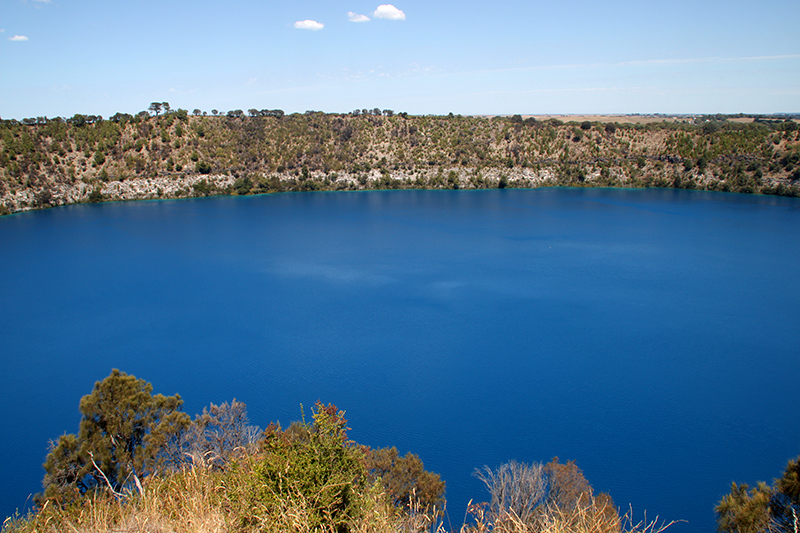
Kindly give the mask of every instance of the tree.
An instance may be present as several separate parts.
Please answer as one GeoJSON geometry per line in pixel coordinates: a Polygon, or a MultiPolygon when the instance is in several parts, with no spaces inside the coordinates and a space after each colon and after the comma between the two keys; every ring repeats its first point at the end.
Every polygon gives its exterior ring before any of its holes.
{"type": "Polygon", "coordinates": [[[171,109],[170,104],[167,102],[162,102],[162,106],[165,113],[169,113],[171,109]]]}
{"type": "Polygon", "coordinates": [[[542,468],[548,482],[548,504],[563,509],[571,509],[581,504],[586,505],[588,499],[592,494],[592,488],[579,467],[572,461],[562,464],[556,456],[542,468]]]}
{"type": "Polygon", "coordinates": [[[475,475],[484,482],[491,496],[485,516],[497,526],[507,521],[521,521],[535,531],[549,531],[554,529],[548,525],[557,522],[562,525],[555,530],[576,531],[589,531],[616,533],[620,531],[620,517],[611,497],[603,492],[594,497],[592,488],[574,461],[560,464],[557,457],[544,466],[538,463],[522,464],[513,461],[502,465],[495,470],[485,467],[483,471],[476,471],[475,475]]]}
{"type": "Polygon", "coordinates": [[[183,402],[179,395],[170,396],[152,395],[152,384],[114,369],[108,377],[95,383],[92,393],[83,397],[80,402],[81,418],[78,435],[63,435],[51,447],[44,466],[46,472],[43,482],[45,499],[70,499],[94,490],[109,489],[116,493],[136,482],[141,477],[165,467],[169,459],[163,453],[170,441],[179,438],[190,423],[189,416],[179,410],[183,402]]]}
{"type": "Polygon", "coordinates": [[[200,161],[196,163],[195,167],[195,171],[201,174],[210,174],[212,170],[212,169],[211,165],[207,162],[204,161],[200,161]]]}
{"type": "Polygon", "coordinates": [[[366,464],[370,481],[380,480],[390,496],[394,505],[409,507],[418,503],[422,508],[429,509],[442,503],[445,487],[445,482],[441,480],[439,475],[425,470],[423,462],[416,454],[409,453],[400,457],[396,447],[369,450],[366,453],[366,464]]]}
{"type": "Polygon", "coordinates": [[[771,487],[761,481],[751,490],[747,484],[732,483],[731,492],[723,497],[716,507],[718,531],[736,533],[754,533],[766,531],[783,532],[797,532],[800,521],[800,456],[789,461],[782,477],[775,480],[771,487]]]}
{"type": "Polygon", "coordinates": [[[79,127],[84,126],[87,122],[87,118],[85,115],[79,114],[75,114],[72,118],[68,119],[68,122],[75,126],[79,127]]]}
{"type": "Polygon", "coordinates": [[[538,463],[528,464],[512,461],[502,465],[495,470],[485,466],[483,471],[477,469],[474,474],[482,481],[491,495],[488,512],[491,518],[495,520],[502,517],[504,513],[512,513],[525,523],[530,523],[539,507],[545,502],[547,495],[547,484],[542,465],[538,463]]]}
{"type": "MultiPolygon", "coordinates": [[[[196,417],[185,439],[186,455],[190,456],[193,462],[210,464],[219,467],[223,467],[233,459],[254,451],[260,432],[260,427],[250,425],[246,405],[234,399],[231,403],[224,402],[220,405],[211,404],[210,407],[204,408],[202,414],[196,417]]],[[[201,179],[202,184],[210,190],[206,181],[201,179]]],[[[195,183],[195,191],[202,192],[199,187],[195,183]]]]}
{"type": "Polygon", "coordinates": [[[723,497],[716,507],[718,531],[734,533],[758,533],[765,530],[769,522],[768,510],[769,502],[772,496],[772,491],[765,483],[761,482],[751,490],[747,484],[738,484],[734,482],[731,487],[731,492],[723,497]]]}
{"type": "Polygon", "coordinates": [[[162,107],[163,104],[160,102],[152,102],[149,107],[148,109],[152,112],[157,116],[160,114],[162,107]]]}

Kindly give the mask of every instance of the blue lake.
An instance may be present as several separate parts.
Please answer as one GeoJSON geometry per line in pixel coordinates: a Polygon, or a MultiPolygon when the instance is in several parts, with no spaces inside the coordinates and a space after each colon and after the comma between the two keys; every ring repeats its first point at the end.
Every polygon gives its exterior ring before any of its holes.
{"type": "Polygon", "coordinates": [[[468,501],[486,497],[473,469],[509,461],[576,460],[595,490],[609,492],[618,506],[642,516],[689,521],[672,526],[673,532],[714,531],[714,506],[733,480],[751,483],[779,476],[789,458],[800,455],[800,199],[670,190],[538,189],[525,190],[311,193],[72,206],[0,218],[0,392],[4,432],[0,452],[8,481],[0,486],[0,510],[6,516],[25,506],[29,494],[39,491],[48,440],[78,429],[80,398],[115,367],[153,383],[155,393],[180,393],[191,416],[212,402],[244,400],[254,424],[294,421],[318,399],[346,409],[354,441],[418,453],[427,467],[446,479],[450,521],[460,524],[468,501]]]}

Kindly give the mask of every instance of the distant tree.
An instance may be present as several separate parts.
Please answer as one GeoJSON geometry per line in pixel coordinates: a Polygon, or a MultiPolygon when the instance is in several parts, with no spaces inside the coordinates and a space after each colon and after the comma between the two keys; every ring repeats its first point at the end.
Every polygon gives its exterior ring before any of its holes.
{"type": "Polygon", "coordinates": [[[592,125],[593,124],[589,121],[583,121],[581,124],[581,129],[587,131],[591,129],[592,125]]]}
{"type": "Polygon", "coordinates": [[[215,117],[219,112],[217,109],[212,109],[212,113],[215,117]]]}
{"type": "Polygon", "coordinates": [[[75,114],[72,118],[68,119],[68,122],[74,126],[80,127],[85,125],[87,122],[87,118],[85,115],[79,114],[75,114]]]}
{"type": "Polygon", "coordinates": [[[210,174],[212,170],[212,169],[211,165],[207,162],[203,161],[198,161],[195,166],[195,171],[201,174],[210,174]]]}
{"type": "Polygon", "coordinates": [[[607,123],[604,128],[606,132],[610,134],[614,134],[616,130],[616,126],[615,123],[607,123]]]}
{"type": "MultiPolygon", "coordinates": [[[[209,195],[211,193],[212,189],[211,185],[204,179],[194,183],[192,187],[196,194],[200,195],[205,196],[209,195]]],[[[188,453],[192,453],[191,451],[188,453]]]]}
{"type": "Polygon", "coordinates": [[[159,102],[152,102],[149,107],[148,110],[153,113],[157,116],[159,115],[162,109],[163,103],[159,102]]]}
{"type": "Polygon", "coordinates": [[[109,120],[116,123],[124,123],[129,121],[133,119],[133,118],[130,114],[120,113],[116,113],[110,117],[109,120]]]}
{"type": "Polygon", "coordinates": [[[44,188],[40,191],[34,194],[34,204],[39,207],[50,205],[52,201],[52,193],[48,188],[44,188]]]}
{"type": "Polygon", "coordinates": [[[63,435],[52,445],[45,464],[44,499],[68,500],[96,489],[109,489],[118,494],[123,487],[136,483],[137,479],[154,471],[163,465],[162,451],[169,440],[178,436],[190,423],[189,416],[179,410],[183,402],[179,395],[166,397],[160,394],[152,396],[152,384],[114,369],[108,377],[95,383],[92,393],[83,397],[80,402],[81,421],[78,435],[63,435]]]}
{"type": "Polygon", "coordinates": [[[169,113],[171,109],[170,106],[171,105],[167,102],[162,102],[162,106],[165,113],[169,113]]]}
{"type": "Polygon", "coordinates": [[[269,110],[267,109],[263,109],[258,113],[263,117],[271,117],[280,118],[284,116],[284,111],[280,109],[269,110]]]}
{"type": "Polygon", "coordinates": [[[390,109],[384,109],[383,112],[384,116],[391,117],[394,115],[394,111],[390,109]]]}
{"type": "Polygon", "coordinates": [[[200,116],[202,113],[201,109],[195,108],[192,113],[195,116],[200,116]]]}
{"type": "Polygon", "coordinates": [[[233,188],[237,195],[244,195],[248,194],[251,190],[253,186],[253,182],[249,177],[245,176],[245,177],[238,178],[234,181],[233,188]]]}
{"type": "Polygon", "coordinates": [[[708,120],[702,125],[702,130],[704,134],[709,135],[718,132],[721,128],[720,122],[713,120],[708,120]]]}
{"type": "Polygon", "coordinates": [[[518,114],[511,116],[510,120],[512,123],[516,123],[521,124],[523,121],[522,116],[518,114]]]}
{"type": "Polygon", "coordinates": [[[251,117],[255,117],[259,116],[259,112],[257,109],[253,108],[248,110],[248,115],[251,117]]]}

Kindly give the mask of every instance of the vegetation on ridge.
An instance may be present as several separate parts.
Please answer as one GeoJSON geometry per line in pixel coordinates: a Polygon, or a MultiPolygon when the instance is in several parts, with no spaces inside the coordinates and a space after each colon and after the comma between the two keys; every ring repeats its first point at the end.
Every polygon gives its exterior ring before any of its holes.
{"type": "Polygon", "coordinates": [[[592,122],[568,123],[510,117],[416,116],[377,109],[341,114],[310,113],[285,115],[281,110],[235,110],[223,115],[170,109],[167,102],[135,115],[117,113],[108,119],[80,114],[68,119],[39,117],[34,119],[0,121],[0,214],[50,206],[92,201],[202,196],[212,194],[248,194],[283,191],[430,188],[533,187],[553,185],[687,188],[797,196],[800,177],[800,132],[795,121],[780,120],[739,123],[722,116],[702,117],[692,124],[666,122],[643,125],[592,122]]]}

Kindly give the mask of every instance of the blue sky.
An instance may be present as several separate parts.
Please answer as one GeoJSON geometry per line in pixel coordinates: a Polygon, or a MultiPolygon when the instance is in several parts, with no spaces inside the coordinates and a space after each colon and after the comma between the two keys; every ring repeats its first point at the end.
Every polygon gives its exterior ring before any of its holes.
{"type": "Polygon", "coordinates": [[[297,0],[280,2],[247,0],[198,0],[192,1],[0,0],[0,117],[71,116],[76,113],[108,115],[145,110],[151,101],[168,101],[173,108],[212,110],[281,108],[288,113],[315,110],[341,112],[374,107],[418,114],[700,113],[767,113],[800,111],[800,3],[796,0],[678,0],[674,1],[582,0],[515,1],[395,0],[393,4],[380,4],[380,0],[297,0]]]}

